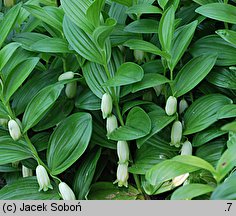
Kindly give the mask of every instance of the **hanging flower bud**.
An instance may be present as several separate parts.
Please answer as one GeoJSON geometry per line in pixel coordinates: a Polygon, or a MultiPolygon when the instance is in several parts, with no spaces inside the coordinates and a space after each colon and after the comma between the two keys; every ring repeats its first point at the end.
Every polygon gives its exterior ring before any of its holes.
{"type": "Polygon", "coordinates": [[[175,187],[179,186],[184,183],[187,179],[189,175],[189,173],[188,173],[175,177],[172,181],[172,185],[175,187]]]}
{"type": "Polygon", "coordinates": [[[107,120],[106,125],[107,133],[108,135],[115,130],[118,126],[118,124],[117,119],[115,115],[112,115],[108,117],[107,120]]]}
{"type": "Polygon", "coordinates": [[[118,183],[118,186],[121,187],[123,186],[128,187],[128,183],[127,181],[129,176],[128,171],[128,166],[125,164],[119,164],[117,170],[117,180],[113,183],[118,183]]]}
{"type": "Polygon", "coordinates": [[[70,72],[66,72],[62,74],[58,77],[58,81],[66,80],[71,79],[75,78],[74,77],[74,72],[68,71],[70,72]]]}
{"type": "Polygon", "coordinates": [[[171,96],[167,99],[167,100],[166,104],[165,109],[167,115],[170,116],[176,113],[177,107],[177,99],[175,97],[171,96]]]}
{"type": "Polygon", "coordinates": [[[11,7],[15,4],[15,0],[4,0],[4,6],[7,7],[11,7]]]}
{"type": "Polygon", "coordinates": [[[33,172],[32,169],[30,169],[26,167],[23,165],[22,166],[22,174],[23,178],[26,177],[28,177],[33,176],[33,172]]]}
{"type": "Polygon", "coordinates": [[[64,182],[61,182],[59,185],[59,190],[61,195],[64,201],[65,200],[76,200],[75,194],[74,193],[70,187],[64,182]]]}
{"type": "Polygon", "coordinates": [[[102,96],[101,109],[103,117],[104,120],[106,118],[111,114],[112,110],[112,106],[113,106],[112,102],[112,98],[111,98],[110,94],[106,93],[102,96]]]}
{"type": "Polygon", "coordinates": [[[48,174],[46,170],[42,165],[38,165],[36,169],[36,174],[38,183],[40,187],[39,186],[39,191],[44,190],[42,191],[46,191],[49,189],[47,188],[53,189],[52,184],[51,186],[50,180],[48,174]]]}
{"type": "Polygon", "coordinates": [[[153,87],[157,97],[160,96],[161,93],[163,88],[163,85],[158,85],[154,87],[153,87]]]}
{"type": "Polygon", "coordinates": [[[127,142],[125,141],[118,141],[117,144],[117,152],[119,160],[120,165],[121,164],[125,164],[125,162],[128,166],[129,154],[129,147],[127,142]]]}
{"type": "Polygon", "coordinates": [[[65,93],[67,97],[71,99],[75,97],[76,95],[77,87],[77,83],[75,80],[74,82],[68,83],[66,85],[65,93]]]}
{"type": "Polygon", "coordinates": [[[0,118],[0,126],[4,126],[2,127],[6,128],[8,124],[8,119],[0,118]]]}
{"type": "Polygon", "coordinates": [[[179,103],[179,114],[181,114],[188,108],[188,104],[186,100],[184,99],[182,99],[179,103]]]}
{"type": "Polygon", "coordinates": [[[137,63],[142,63],[144,58],[144,51],[138,50],[134,50],[134,55],[135,61],[139,62],[137,63]]]}
{"type": "Polygon", "coordinates": [[[192,146],[191,142],[187,141],[185,141],[182,146],[181,151],[181,155],[192,155],[192,146]]]}
{"type": "Polygon", "coordinates": [[[171,131],[171,145],[176,145],[174,146],[178,147],[180,146],[180,142],[182,137],[182,125],[180,121],[175,121],[173,124],[171,131]]]}
{"type": "Polygon", "coordinates": [[[16,141],[17,140],[21,137],[21,132],[20,127],[17,122],[18,121],[16,121],[12,119],[10,121],[9,119],[8,126],[9,131],[11,138],[12,136],[12,139],[16,141]]]}

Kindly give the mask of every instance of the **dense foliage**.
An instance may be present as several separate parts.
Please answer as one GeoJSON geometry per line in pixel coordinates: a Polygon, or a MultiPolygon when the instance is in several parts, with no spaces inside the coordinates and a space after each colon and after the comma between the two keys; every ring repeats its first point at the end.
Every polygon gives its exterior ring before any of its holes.
{"type": "Polygon", "coordinates": [[[236,163],[236,109],[235,100],[236,90],[236,1],[218,0],[48,0],[1,0],[0,5],[0,179],[0,199],[124,199],[236,199],[236,174],[234,170],[236,163]]]}

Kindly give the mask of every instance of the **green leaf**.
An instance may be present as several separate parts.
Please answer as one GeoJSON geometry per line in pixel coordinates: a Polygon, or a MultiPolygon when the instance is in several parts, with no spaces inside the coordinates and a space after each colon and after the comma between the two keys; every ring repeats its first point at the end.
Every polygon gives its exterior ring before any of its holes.
{"type": "Polygon", "coordinates": [[[222,107],[222,108],[218,110],[217,115],[218,115],[218,119],[230,118],[235,117],[236,117],[236,104],[229,104],[231,105],[226,105],[222,107]]]}
{"type": "Polygon", "coordinates": [[[87,59],[92,62],[95,62],[99,64],[104,64],[106,61],[104,54],[101,51],[93,41],[91,37],[85,33],[82,29],[77,26],[72,22],[71,22],[67,16],[65,16],[64,19],[63,24],[63,28],[65,36],[69,43],[76,52],[86,59],[87,59]]]}
{"type": "Polygon", "coordinates": [[[93,178],[96,168],[97,164],[101,154],[101,149],[97,150],[99,151],[90,152],[87,158],[80,164],[79,169],[76,174],[75,177],[75,179],[73,185],[74,191],[76,195],[77,199],[79,199],[80,200],[85,198],[89,191],[93,178]]]}
{"type": "Polygon", "coordinates": [[[186,135],[194,133],[201,131],[205,129],[218,120],[218,118],[217,111],[227,104],[231,104],[233,102],[229,98],[223,95],[219,94],[210,94],[201,97],[192,103],[190,107],[187,110],[184,116],[185,127],[184,131],[184,135],[186,135]]]}
{"type": "Polygon", "coordinates": [[[112,2],[115,2],[129,7],[132,6],[133,2],[133,0],[112,0],[112,2]]]}
{"type": "Polygon", "coordinates": [[[0,156],[1,154],[0,161],[0,165],[4,165],[5,164],[14,162],[22,160],[27,158],[31,158],[32,156],[30,150],[25,142],[21,141],[16,142],[9,136],[1,136],[0,139],[0,156]]]}
{"type": "Polygon", "coordinates": [[[138,107],[134,107],[129,113],[126,120],[125,126],[121,126],[115,130],[110,134],[109,135],[109,139],[116,140],[116,141],[123,140],[132,140],[140,138],[146,135],[150,132],[151,128],[151,121],[147,114],[146,115],[145,111],[138,107]]]}
{"type": "Polygon", "coordinates": [[[7,112],[6,108],[0,100],[0,118],[8,118],[8,110],[7,112]]]}
{"type": "Polygon", "coordinates": [[[78,96],[77,98],[76,96],[75,106],[80,109],[89,110],[100,110],[101,108],[101,102],[100,98],[97,97],[93,92],[88,89],[85,89],[85,90],[81,92],[78,96]]]}
{"type": "Polygon", "coordinates": [[[4,96],[6,101],[9,101],[10,98],[14,93],[22,84],[27,78],[35,67],[39,61],[39,58],[35,58],[37,57],[33,58],[30,58],[24,61],[15,67],[9,74],[5,82],[5,87],[3,91],[4,96]]]}
{"type": "Polygon", "coordinates": [[[191,199],[205,194],[208,193],[212,192],[214,189],[215,188],[209,185],[203,184],[189,184],[181,187],[174,191],[171,197],[171,200],[191,200],[191,199]]]}
{"type": "Polygon", "coordinates": [[[174,80],[172,88],[173,95],[176,97],[179,97],[185,94],[191,90],[203,80],[211,70],[216,62],[217,56],[213,55],[209,56],[207,55],[203,55],[192,59],[181,69],[174,80]]]}
{"type": "Polygon", "coordinates": [[[69,44],[63,39],[57,38],[47,38],[45,39],[39,40],[31,45],[31,49],[34,51],[40,52],[53,53],[71,53],[72,51],[68,49],[69,44]]]}
{"type": "Polygon", "coordinates": [[[50,85],[44,88],[36,94],[34,98],[30,101],[26,108],[23,118],[22,123],[23,127],[23,131],[24,133],[39,122],[46,113],[53,105],[55,101],[56,101],[60,94],[62,89],[63,89],[64,85],[59,83],[55,83],[57,84],[50,85]]]}
{"type": "Polygon", "coordinates": [[[15,23],[19,13],[21,9],[21,3],[20,3],[16,5],[9,10],[1,21],[0,24],[0,47],[1,49],[2,45],[10,32],[14,26],[15,23]]]}
{"type": "Polygon", "coordinates": [[[86,16],[86,12],[92,3],[92,1],[90,0],[70,0],[72,1],[65,0],[61,0],[61,4],[63,9],[64,10],[66,15],[77,25],[86,32],[91,34],[93,31],[95,27],[93,25],[86,16]]]}
{"type": "Polygon", "coordinates": [[[214,68],[211,73],[209,73],[207,77],[206,76],[207,81],[214,85],[218,86],[222,88],[224,88],[236,90],[236,71],[234,70],[230,70],[226,68],[214,68]]]}
{"type": "Polygon", "coordinates": [[[210,141],[227,133],[228,132],[224,131],[221,130],[217,127],[214,127],[207,129],[198,133],[193,137],[192,144],[195,147],[197,147],[202,145],[210,141]]]}
{"type": "Polygon", "coordinates": [[[93,185],[92,186],[89,193],[87,197],[88,200],[136,200],[137,196],[138,196],[139,192],[137,189],[130,185],[128,188],[120,188],[117,186],[109,182],[98,182],[93,185]]]}
{"type": "Polygon", "coordinates": [[[9,44],[8,44],[1,49],[0,52],[0,71],[2,70],[5,65],[6,65],[8,61],[11,57],[15,51],[20,45],[21,44],[13,42],[9,44]]]}
{"type": "Polygon", "coordinates": [[[159,22],[155,20],[149,19],[138,19],[140,20],[136,20],[127,25],[124,29],[125,32],[138,33],[158,33],[158,28],[159,22]]]}
{"type": "Polygon", "coordinates": [[[236,32],[231,30],[225,29],[221,30],[217,30],[216,33],[222,38],[226,41],[232,44],[232,45],[236,45],[236,41],[235,36],[236,38],[236,32]]]}
{"type": "Polygon", "coordinates": [[[168,83],[171,81],[164,76],[160,74],[154,73],[147,73],[146,75],[145,73],[143,79],[139,82],[136,83],[132,85],[132,93],[134,93],[138,91],[153,87],[167,83],[168,83]]]}
{"type": "Polygon", "coordinates": [[[212,194],[210,199],[213,200],[235,200],[236,198],[236,193],[235,189],[236,185],[236,176],[235,171],[233,174],[228,177],[225,181],[216,188],[212,194]]]}
{"type": "Polygon", "coordinates": [[[224,153],[221,157],[217,164],[216,168],[217,174],[217,181],[219,182],[233,169],[236,165],[236,157],[235,153],[236,149],[236,145],[234,142],[232,146],[231,144],[229,147],[224,153]]]}
{"type": "Polygon", "coordinates": [[[163,50],[167,51],[169,53],[171,49],[172,41],[174,33],[174,25],[175,15],[175,11],[173,6],[172,6],[164,12],[161,18],[159,25],[158,33],[160,42],[163,50]]]}
{"type": "Polygon", "coordinates": [[[158,3],[163,10],[164,10],[164,9],[167,4],[169,0],[158,0],[158,3]]]}
{"type": "Polygon", "coordinates": [[[128,8],[126,11],[127,14],[150,14],[148,13],[155,14],[162,14],[162,10],[155,6],[148,4],[139,4],[137,5],[133,5],[133,6],[128,8]]]}
{"type": "Polygon", "coordinates": [[[62,33],[63,32],[62,27],[62,21],[64,13],[62,9],[60,8],[50,6],[46,6],[42,8],[38,6],[34,5],[24,5],[23,7],[30,13],[37,18],[41,20],[47,24],[51,26],[62,33]]]}
{"type": "Polygon", "coordinates": [[[157,47],[153,44],[149,42],[137,39],[131,39],[127,41],[123,44],[123,45],[128,47],[133,50],[141,50],[145,52],[148,52],[153,54],[162,56],[163,57],[167,58],[170,56],[167,53],[162,51],[157,47]]]}
{"type": "Polygon", "coordinates": [[[195,2],[201,5],[207,4],[211,3],[218,2],[218,0],[192,0],[195,2]]]}
{"type": "Polygon", "coordinates": [[[34,96],[42,89],[47,86],[57,82],[58,77],[62,71],[58,70],[48,70],[50,71],[46,71],[38,73],[38,71],[32,71],[31,76],[24,85],[19,88],[12,97],[13,101],[12,102],[12,107],[16,115],[17,116],[25,111],[25,109],[34,96]]]}
{"type": "Polygon", "coordinates": [[[104,84],[104,86],[108,86],[110,87],[126,85],[134,83],[139,81],[142,80],[144,73],[142,67],[132,62],[125,62],[127,63],[123,63],[118,69],[115,74],[112,78],[107,80],[104,84]]]}
{"type": "Polygon", "coordinates": [[[101,25],[95,29],[92,35],[94,39],[101,49],[104,49],[105,45],[105,43],[108,38],[112,32],[116,24],[117,23],[115,19],[111,18],[108,18],[105,23],[104,25],[101,25]]]}
{"type": "Polygon", "coordinates": [[[43,191],[38,192],[39,186],[36,177],[29,177],[25,178],[21,178],[11,184],[7,185],[0,190],[0,199],[3,200],[59,200],[60,198],[59,194],[56,189],[52,190],[49,190],[45,192],[43,191]]]}
{"type": "Polygon", "coordinates": [[[195,156],[184,155],[180,155],[168,160],[164,161],[154,166],[149,170],[148,170],[146,174],[146,178],[152,185],[156,185],[160,183],[162,183],[173,178],[183,174],[192,172],[196,171],[200,169],[204,169],[208,170],[212,173],[215,174],[215,170],[212,166],[212,165],[202,159],[199,158],[195,156]]]}
{"type": "Polygon", "coordinates": [[[236,7],[232,5],[228,4],[220,3],[211,3],[202,6],[196,9],[196,12],[200,14],[209,18],[233,24],[236,24],[236,7]]]}
{"type": "Polygon", "coordinates": [[[53,175],[56,175],[61,173],[69,167],[83,154],[87,147],[89,143],[92,131],[92,119],[90,114],[86,113],[76,113],[71,115],[60,123],[54,131],[50,138],[49,145],[47,152],[47,159],[48,165],[53,175]]]}
{"type": "Polygon", "coordinates": [[[225,125],[221,127],[221,130],[225,131],[234,132],[235,134],[236,130],[236,121],[235,121],[228,123],[225,125]]]}
{"type": "Polygon", "coordinates": [[[98,27],[100,24],[100,16],[101,10],[102,10],[105,3],[105,0],[94,0],[91,5],[90,5],[86,11],[86,16],[89,22],[90,22],[96,27],[98,27]]]}
{"type": "Polygon", "coordinates": [[[220,37],[216,35],[208,35],[196,41],[192,47],[191,46],[190,52],[194,57],[202,55],[218,55],[216,63],[217,66],[231,66],[236,64],[236,51],[235,46],[227,42],[223,39],[220,37]]]}
{"type": "Polygon", "coordinates": [[[193,21],[193,22],[187,25],[179,27],[174,34],[174,37],[172,43],[171,54],[171,58],[168,64],[169,64],[169,69],[173,71],[173,70],[183,55],[190,43],[192,39],[196,28],[198,23],[197,21],[193,21]]]}
{"type": "Polygon", "coordinates": [[[155,110],[148,113],[149,117],[151,120],[151,130],[149,134],[144,137],[141,138],[137,140],[137,146],[140,147],[144,144],[146,140],[147,140],[155,134],[162,130],[164,128],[168,125],[177,118],[175,117],[177,116],[167,116],[164,110],[160,108],[159,110],[155,110]]]}

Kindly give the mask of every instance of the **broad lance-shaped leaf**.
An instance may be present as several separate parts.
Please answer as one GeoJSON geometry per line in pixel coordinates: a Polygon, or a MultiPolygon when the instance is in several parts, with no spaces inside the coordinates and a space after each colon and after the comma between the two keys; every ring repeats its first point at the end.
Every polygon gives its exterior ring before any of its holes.
{"type": "Polygon", "coordinates": [[[109,133],[109,138],[113,140],[119,141],[120,140],[132,140],[140,138],[146,135],[150,132],[151,128],[151,121],[149,117],[145,112],[144,110],[139,107],[134,107],[129,113],[126,120],[125,126],[121,126],[114,131],[110,134],[109,133]]]}
{"type": "Polygon", "coordinates": [[[85,151],[89,143],[92,132],[92,118],[90,114],[86,113],[75,113],[62,121],[54,131],[50,138],[47,153],[47,159],[48,165],[53,175],[56,175],[61,173],[71,166],[85,151]]]}
{"type": "Polygon", "coordinates": [[[43,117],[46,113],[53,105],[55,101],[56,101],[60,94],[62,89],[63,89],[64,85],[59,83],[58,83],[51,85],[47,86],[37,93],[34,98],[30,101],[25,110],[22,122],[23,128],[23,132],[25,132],[32,127],[38,123],[43,117]]]}
{"type": "Polygon", "coordinates": [[[157,7],[147,3],[145,3],[141,4],[134,5],[131,7],[129,7],[126,11],[127,14],[150,14],[148,13],[155,14],[162,14],[162,10],[161,9],[157,7]]]}
{"type": "Polygon", "coordinates": [[[123,45],[128,47],[133,50],[141,50],[145,52],[151,53],[157,55],[159,55],[166,58],[169,58],[169,54],[166,54],[168,53],[162,51],[157,47],[153,44],[149,42],[137,39],[131,39],[129,40],[123,44],[123,45]]]}
{"type": "Polygon", "coordinates": [[[162,183],[175,177],[186,173],[190,173],[196,171],[200,169],[204,169],[210,171],[213,175],[217,174],[213,166],[206,161],[200,158],[195,156],[185,155],[180,155],[168,160],[164,161],[152,167],[146,174],[146,179],[151,183],[149,184],[156,185],[162,183]]]}
{"type": "Polygon", "coordinates": [[[14,43],[10,43],[3,47],[0,51],[0,72],[2,69],[11,57],[16,50],[18,47],[19,49],[20,43],[18,43],[12,42],[14,43]]]}
{"type": "Polygon", "coordinates": [[[77,25],[87,33],[92,34],[95,28],[91,21],[89,19],[86,15],[86,12],[90,6],[91,6],[92,2],[91,0],[69,0],[71,1],[65,0],[61,0],[61,4],[63,9],[64,10],[66,15],[73,21],[73,23],[77,25]]]}
{"type": "Polygon", "coordinates": [[[105,53],[101,51],[97,44],[94,43],[92,38],[88,35],[80,28],[77,26],[71,21],[69,19],[66,15],[64,18],[63,24],[63,28],[65,36],[72,48],[79,54],[86,59],[87,59],[92,62],[95,62],[102,65],[106,63],[106,60],[105,53]]]}
{"type": "Polygon", "coordinates": [[[112,32],[116,24],[116,20],[112,18],[108,18],[105,23],[104,25],[101,25],[95,29],[93,33],[93,37],[101,49],[104,49],[105,43],[107,39],[112,32]]]}
{"type": "Polygon", "coordinates": [[[24,5],[24,9],[25,9],[29,12],[34,16],[49,25],[56,29],[62,33],[63,32],[62,27],[62,20],[64,13],[62,9],[60,8],[48,6],[42,7],[44,8],[34,5],[24,5]]]}
{"type": "Polygon", "coordinates": [[[164,84],[169,82],[171,81],[164,76],[160,74],[154,73],[146,73],[141,81],[137,82],[132,85],[132,93],[134,93],[138,91],[153,87],[155,86],[164,84]]]}
{"type": "Polygon", "coordinates": [[[84,199],[85,197],[88,193],[93,179],[97,164],[101,154],[101,149],[99,149],[99,150],[91,152],[89,152],[89,154],[87,158],[81,163],[79,169],[76,174],[74,181],[73,187],[77,198],[80,200],[80,199],[84,199]]]}
{"type": "Polygon", "coordinates": [[[21,3],[18,4],[9,10],[1,21],[0,24],[0,35],[1,33],[0,42],[0,48],[1,48],[3,43],[13,27],[14,27],[15,22],[21,9],[21,3]]]}
{"type": "Polygon", "coordinates": [[[181,58],[189,45],[191,41],[198,23],[197,21],[193,21],[193,22],[187,25],[179,27],[174,34],[174,37],[172,43],[171,54],[171,58],[168,64],[169,64],[170,71],[171,70],[173,70],[178,62],[181,58]]]}
{"type": "Polygon", "coordinates": [[[29,58],[24,61],[16,66],[8,75],[5,82],[5,87],[3,91],[5,101],[9,101],[10,98],[15,92],[22,84],[27,78],[33,70],[39,61],[39,58],[35,57],[33,58],[29,58]]]}
{"type": "Polygon", "coordinates": [[[57,38],[44,38],[46,39],[39,40],[32,44],[30,47],[33,51],[41,52],[52,53],[73,53],[73,51],[68,48],[69,45],[67,41],[63,39],[57,38]]]}
{"type": "Polygon", "coordinates": [[[220,3],[211,3],[202,6],[196,9],[196,12],[200,14],[209,18],[233,24],[236,24],[236,7],[232,5],[228,4],[220,3]]]}
{"type": "Polygon", "coordinates": [[[234,31],[226,29],[221,29],[223,30],[217,30],[216,33],[226,41],[234,45],[236,45],[236,31],[234,31]]]}
{"type": "Polygon", "coordinates": [[[211,125],[218,120],[218,113],[217,115],[218,110],[225,106],[225,105],[233,103],[232,102],[232,100],[225,96],[220,94],[208,94],[210,95],[203,96],[198,99],[191,104],[191,105],[187,110],[184,116],[184,121],[185,125],[184,130],[184,135],[192,134],[200,131],[205,129],[211,125]]]}
{"type": "Polygon", "coordinates": [[[116,75],[104,83],[104,86],[111,86],[109,87],[115,86],[119,86],[131,84],[139,81],[143,78],[144,72],[142,68],[138,65],[132,62],[126,62],[120,66],[115,74],[116,75]]]}
{"type": "Polygon", "coordinates": [[[55,186],[53,190],[49,190],[45,192],[43,191],[38,192],[39,187],[38,184],[37,179],[34,175],[34,177],[20,178],[15,181],[12,183],[3,187],[0,191],[0,199],[3,200],[59,200],[60,198],[59,194],[55,186]]]}
{"type": "Polygon", "coordinates": [[[208,35],[196,41],[190,49],[190,52],[194,57],[204,55],[218,55],[216,63],[217,66],[231,66],[236,64],[236,51],[235,46],[229,43],[217,35],[208,35]]]}
{"type": "Polygon", "coordinates": [[[209,185],[205,184],[189,184],[181,187],[174,191],[171,197],[171,200],[190,200],[195,197],[209,193],[213,191],[214,191],[215,188],[209,185]]]}
{"type": "Polygon", "coordinates": [[[202,55],[191,60],[179,71],[172,85],[172,90],[173,94],[175,97],[179,97],[190,91],[192,89],[204,79],[211,70],[213,67],[216,61],[217,57],[216,55],[209,55],[211,56],[206,55],[202,55]]]}
{"type": "Polygon", "coordinates": [[[5,164],[14,162],[22,160],[33,157],[33,156],[28,147],[27,143],[26,143],[23,141],[15,141],[8,135],[6,136],[1,136],[0,139],[0,156],[1,154],[0,161],[0,165],[4,165],[5,164]]]}
{"type": "Polygon", "coordinates": [[[169,54],[170,50],[172,41],[174,33],[174,25],[175,15],[175,11],[173,6],[172,6],[164,12],[161,18],[159,25],[158,34],[161,45],[163,50],[167,51],[169,54]]]}

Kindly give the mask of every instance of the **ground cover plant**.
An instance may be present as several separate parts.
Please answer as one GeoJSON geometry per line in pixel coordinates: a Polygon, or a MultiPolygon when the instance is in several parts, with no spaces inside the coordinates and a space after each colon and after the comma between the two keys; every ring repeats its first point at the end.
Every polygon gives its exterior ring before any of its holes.
{"type": "Polygon", "coordinates": [[[235,171],[236,159],[236,107],[235,103],[236,85],[236,2],[224,0],[69,0],[30,0],[26,1],[2,0],[0,4],[0,177],[0,199],[39,199],[71,200],[78,199],[99,200],[136,200],[162,199],[171,200],[236,199],[236,175],[235,171]]]}

